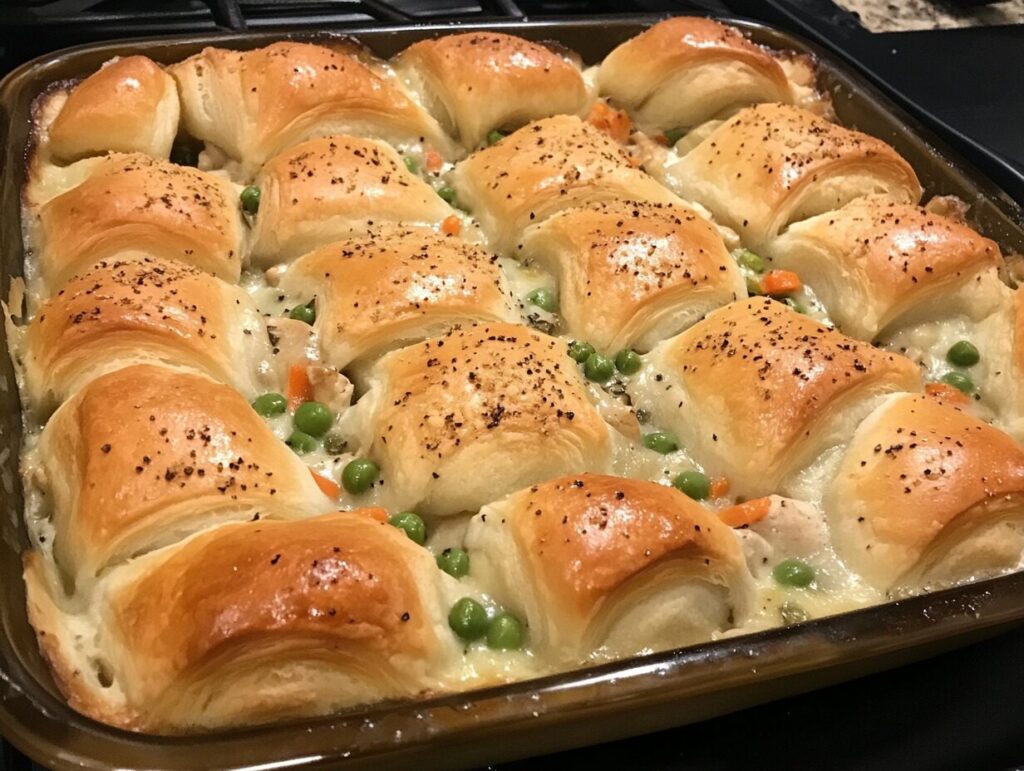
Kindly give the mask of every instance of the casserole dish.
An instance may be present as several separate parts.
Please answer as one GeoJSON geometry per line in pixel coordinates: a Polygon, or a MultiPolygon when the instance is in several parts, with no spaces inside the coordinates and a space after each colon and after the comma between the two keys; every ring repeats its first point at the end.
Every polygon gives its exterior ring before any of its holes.
{"type": "MultiPolygon", "coordinates": [[[[679,724],[899,663],[991,632],[1024,616],[1019,594],[1023,577],[1010,576],[792,627],[510,685],[408,704],[381,705],[331,718],[177,739],[136,736],[105,727],[74,714],[55,696],[24,615],[19,553],[25,546],[16,462],[20,444],[13,372],[5,362],[7,408],[3,427],[5,504],[2,665],[6,687],[2,719],[5,734],[27,752],[53,767],[273,767],[346,761],[352,765],[406,762],[451,767],[558,749],[679,724]]],[[[1024,249],[1019,209],[996,188],[963,171],[963,164],[929,144],[906,117],[859,82],[822,59],[819,80],[831,97],[840,122],[889,141],[917,169],[930,195],[955,195],[971,204],[973,224],[1010,254],[1024,249]]],[[[161,62],[179,61],[214,40],[199,39],[92,47],[26,66],[7,79],[0,95],[6,124],[3,241],[5,261],[3,292],[22,265],[18,213],[31,101],[47,84],[87,73],[113,55],[142,52],[161,62]]],[[[593,62],[655,18],[494,26],[535,40],[555,38],[593,62]]],[[[352,30],[376,53],[388,57],[415,40],[449,28],[439,27],[352,30]]],[[[740,24],[756,41],[773,47],[814,53],[808,46],[765,28],[740,24]]],[[[219,46],[247,48],[268,44],[273,35],[217,38],[219,46]]]]}

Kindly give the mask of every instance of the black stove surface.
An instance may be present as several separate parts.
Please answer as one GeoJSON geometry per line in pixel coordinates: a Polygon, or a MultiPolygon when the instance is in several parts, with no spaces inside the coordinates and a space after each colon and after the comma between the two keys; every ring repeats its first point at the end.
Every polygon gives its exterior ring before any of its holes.
{"type": "MultiPolygon", "coordinates": [[[[637,12],[715,13],[748,16],[801,34],[847,57],[1024,204],[1024,56],[1024,25],[933,31],[870,33],[829,0],[319,0],[3,0],[0,12],[0,75],[29,58],[67,46],[106,39],[222,30],[281,29],[309,24],[339,28],[351,22],[507,18],[637,12]]],[[[1024,628],[914,665],[690,726],[632,739],[495,767],[497,771],[575,767],[677,769],[900,769],[1001,769],[1024,766],[1024,628]]],[[[0,771],[38,769],[6,743],[0,746],[0,771]]]]}

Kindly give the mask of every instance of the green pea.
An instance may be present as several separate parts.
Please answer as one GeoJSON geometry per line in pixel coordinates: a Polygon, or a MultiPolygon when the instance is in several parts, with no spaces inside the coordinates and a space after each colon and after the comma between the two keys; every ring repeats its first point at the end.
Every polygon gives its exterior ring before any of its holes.
{"type": "Polygon", "coordinates": [[[424,545],[426,538],[426,526],[422,518],[415,513],[410,511],[397,513],[388,519],[389,524],[401,530],[403,530],[409,539],[420,545],[424,545]]]}
{"type": "Polygon", "coordinates": [[[452,606],[448,616],[449,626],[459,637],[466,641],[471,641],[479,639],[487,633],[489,624],[486,612],[482,605],[470,597],[463,597],[452,606]]]}
{"type": "Polygon", "coordinates": [[[670,146],[674,146],[686,133],[686,129],[679,127],[664,131],[664,135],[670,146]]]}
{"type": "Polygon", "coordinates": [[[756,278],[747,275],[745,282],[748,295],[753,296],[759,296],[763,294],[760,283],[756,278]]]}
{"type": "Polygon", "coordinates": [[[692,470],[681,472],[673,481],[673,485],[682,492],[694,500],[705,500],[710,494],[710,479],[704,474],[698,471],[692,470]]]}
{"type": "Polygon", "coordinates": [[[667,454],[675,451],[679,448],[676,439],[670,434],[658,431],[644,435],[642,440],[645,447],[661,454],[667,454]]]}
{"type": "Polygon", "coordinates": [[[975,389],[975,385],[969,376],[963,373],[955,371],[951,371],[942,376],[941,381],[960,390],[964,393],[970,395],[974,393],[975,389]]]}
{"type": "Polygon", "coordinates": [[[333,432],[327,434],[324,438],[323,442],[324,450],[331,455],[340,455],[346,451],[348,444],[348,440],[340,433],[333,432]]]}
{"type": "Polygon", "coordinates": [[[287,408],[287,400],[282,394],[270,392],[259,396],[252,403],[253,409],[260,415],[264,417],[269,417],[283,414],[287,408]]]}
{"type": "Polygon", "coordinates": [[[624,349],[617,354],[615,360],[615,366],[622,374],[631,375],[639,371],[642,366],[642,359],[638,353],[630,349],[624,349]]]}
{"type": "Polygon", "coordinates": [[[294,430],[285,442],[297,453],[301,455],[306,454],[315,450],[317,446],[317,442],[314,437],[300,430],[294,430]]]}
{"type": "Polygon", "coordinates": [[[491,130],[487,135],[486,140],[488,145],[494,145],[506,136],[506,134],[498,130],[491,130]]]}
{"type": "Polygon", "coordinates": [[[970,341],[965,340],[961,340],[950,347],[946,355],[947,361],[956,366],[969,367],[978,363],[980,359],[980,354],[978,350],[970,341]]]}
{"type": "Polygon", "coordinates": [[[470,564],[468,551],[460,548],[445,548],[437,558],[436,561],[439,568],[448,574],[456,578],[460,578],[468,574],[470,564]]]}
{"type": "Polygon", "coordinates": [[[356,458],[349,462],[343,469],[341,478],[342,484],[349,493],[360,494],[368,491],[377,480],[379,475],[379,468],[372,460],[365,458],[356,458]]]}
{"type": "Polygon", "coordinates": [[[556,312],[558,305],[558,300],[555,292],[546,288],[537,288],[526,295],[526,301],[548,312],[552,313],[556,312]]]}
{"type": "Polygon", "coordinates": [[[595,352],[588,357],[584,364],[584,374],[590,380],[597,382],[605,382],[613,376],[615,369],[613,361],[607,357],[595,352]]]}
{"type": "Polygon", "coordinates": [[[296,320],[312,325],[315,321],[316,317],[316,311],[313,302],[293,308],[289,314],[289,318],[296,320]]]}
{"type": "Polygon", "coordinates": [[[295,426],[300,430],[314,437],[321,438],[333,424],[334,416],[326,405],[315,401],[309,401],[300,405],[296,410],[293,418],[295,426]]]}
{"type": "Polygon", "coordinates": [[[580,364],[584,363],[595,351],[594,346],[584,341],[578,341],[574,340],[569,345],[569,356],[580,364]]]}
{"type": "Polygon", "coordinates": [[[742,249],[735,256],[736,262],[741,266],[756,273],[763,273],[767,266],[765,260],[759,255],[747,249],[742,249]]]}
{"type": "Polygon", "coordinates": [[[772,572],[773,577],[779,585],[804,588],[810,585],[815,579],[815,571],[811,566],[799,559],[787,559],[775,566],[772,572]]]}
{"type": "Polygon", "coordinates": [[[414,158],[409,156],[405,156],[403,160],[406,167],[409,172],[415,174],[419,173],[419,165],[414,158]]]}
{"type": "Polygon", "coordinates": [[[261,194],[260,188],[250,185],[243,189],[240,195],[240,201],[242,209],[248,214],[255,215],[259,209],[261,194]]]}
{"type": "Polygon", "coordinates": [[[454,205],[456,198],[456,190],[450,186],[446,185],[437,190],[438,195],[444,200],[451,205],[454,205]]]}
{"type": "Polygon", "coordinates": [[[524,634],[523,623],[513,615],[506,613],[500,613],[493,618],[488,626],[486,640],[488,648],[495,650],[514,650],[521,647],[524,634]]]}
{"type": "Polygon", "coordinates": [[[806,315],[808,311],[807,307],[798,301],[790,297],[785,297],[783,303],[799,313],[806,315]]]}

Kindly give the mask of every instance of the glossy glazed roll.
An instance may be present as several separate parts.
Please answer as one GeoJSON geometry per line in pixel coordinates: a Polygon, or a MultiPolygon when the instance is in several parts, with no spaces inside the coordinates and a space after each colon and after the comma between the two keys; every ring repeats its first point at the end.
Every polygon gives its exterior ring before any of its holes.
{"type": "Polygon", "coordinates": [[[742,110],[668,168],[667,184],[687,200],[696,200],[710,210],[719,222],[737,231],[747,248],[771,253],[771,241],[790,224],[836,209],[857,198],[878,194],[895,203],[914,204],[919,200],[922,191],[914,170],[892,147],[873,137],[833,124],[805,110],[788,105],[764,104],[742,110]]]}
{"type": "Polygon", "coordinates": [[[658,23],[614,49],[601,63],[597,78],[599,93],[630,112],[641,128],[647,131],[662,131],[692,127],[716,117],[724,117],[739,108],[763,102],[792,103],[796,97],[783,68],[769,52],[747,40],[739,30],[710,19],[694,17],[675,17],[658,23]]]}
{"type": "Polygon", "coordinates": [[[541,222],[559,211],[585,203],[619,198],[663,203],[678,202],[677,198],[650,177],[632,165],[629,157],[618,144],[594,127],[573,116],[556,116],[531,123],[486,149],[477,152],[456,167],[452,178],[461,200],[465,202],[479,221],[493,248],[501,254],[510,252],[527,226],[541,222]]]}
{"type": "Polygon", "coordinates": [[[290,261],[304,253],[341,238],[362,233],[389,222],[409,225],[438,224],[454,212],[422,178],[410,172],[397,152],[384,142],[347,136],[332,136],[303,142],[275,157],[262,168],[254,183],[261,189],[260,207],[254,221],[251,244],[251,256],[255,265],[264,266],[290,261]]]}
{"type": "Polygon", "coordinates": [[[400,83],[353,45],[333,47],[287,41],[244,52],[209,48],[169,69],[179,84],[184,128],[193,136],[212,145],[241,165],[241,176],[247,178],[265,162],[288,147],[317,136],[344,134],[373,137],[395,144],[426,144],[447,156],[451,151],[450,142],[435,121],[401,89],[400,83]]]}
{"type": "Polygon", "coordinates": [[[72,579],[88,584],[100,570],[148,550],[174,542],[186,534],[223,520],[254,517],[295,518],[331,509],[330,501],[320,492],[307,467],[277,437],[237,391],[204,376],[151,365],[134,365],[97,378],[64,403],[47,423],[39,442],[37,459],[55,533],[54,555],[59,568],[72,579]]]}
{"type": "Polygon", "coordinates": [[[477,510],[486,503],[519,488],[560,474],[604,470],[611,460],[612,434],[589,400],[575,362],[568,357],[564,342],[524,327],[499,322],[454,329],[451,333],[390,353],[379,362],[372,375],[372,390],[360,405],[366,425],[368,453],[380,466],[385,486],[396,507],[431,514],[447,515],[477,510]]]}
{"type": "Polygon", "coordinates": [[[765,298],[753,298],[730,304],[654,350],[632,390],[634,404],[651,410],[655,424],[675,433],[681,444],[710,473],[727,477],[733,493],[750,497],[775,493],[787,475],[810,463],[822,450],[845,440],[882,394],[920,389],[920,372],[908,358],[876,349],[844,336],[778,302],[765,298]]]}
{"type": "Polygon", "coordinates": [[[28,563],[29,612],[60,686],[74,708],[87,715],[128,729],[167,733],[320,714],[381,699],[419,696],[437,688],[442,671],[458,650],[445,623],[441,587],[444,578],[428,552],[382,521],[383,511],[359,510],[292,522],[229,523],[118,567],[105,576],[85,614],[65,614],[54,599],[37,554],[28,563]],[[93,633],[85,642],[74,633],[85,626],[93,633]]]}
{"type": "Polygon", "coordinates": [[[25,341],[24,368],[26,390],[33,405],[40,409],[58,403],[89,381],[109,371],[140,362],[163,363],[191,368],[231,385],[250,398],[260,392],[259,364],[270,356],[266,326],[248,293],[190,266],[155,258],[141,257],[103,261],[71,281],[43,305],[28,326],[25,341]]]}
{"type": "Polygon", "coordinates": [[[613,354],[626,347],[646,351],[662,340],[679,332],[711,310],[747,295],[744,280],[714,226],[686,205],[617,201],[601,202],[566,210],[527,230],[516,253],[522,260],[540,263],[558,278],[559,308],[568,335],[589,342],[599,350],[613,354]]]}
{"type": "Polygon", "coordinates": [[[553,48],[499,32],[469,32],[420,41],[405,49],[395,60],[396,68],[444,128],[471,151],[484,143],[489,132],[496,129],[504,131],[514,130],[534,120],[560,114],[582,114],[591,98],[577,63],[553,48]]]}
{"type": "Polygon", "coordinates": [[[839,555],[871,582],[882,589],[928,589],[981,578],[1017,567],[1024,549],[1024,447],[1005,434],[961,410],[930,397],[904,395],[887,401],[858,428],[824,500],[839,555]]]}
{"type": "Polygon", "coordinates": [[[961,223],[914,206],[893,203],[882,198],[864,198],[853,201],[842,208],[794,224],[773,243],[771,255],[774,264],[797,272],[803,281],[812,287],[842,332],[862,340],[871,340],[897,323],[963,313],[975,319],[981,319],[1003,302],[1008,291],[996,274],[1003,261],[998,246],[961,223]]]}
{"type": "Polygon", "coordinates": [[[408,229],[385,229],[370,236],[336,242],[304,256],[289,268],[279,286],[304,302],[316,297],[316,324],[322,360],[340,370],[351,363],[417,340],[442,334],[459,322],[519,320],[503,274],[494,257],[480,247],[451,236],[444,236],[426,228],[408,229]]]}
{"type": "Polygon", "coordinates": [[[50,291],[55,291],[70,278],[101,261],[133,253],[189,264],[230,282],[239,281],[244,231],[239,209],[237,188],[224,178],[192,168],[159,161],[140,154],[116,155],[81,161],[77,170],[85,180],[41,204],[34,227],[39,272],[50,291]]]}
{"type": "Polygon", "coordinates": [[[92,155],[103,155],[109,152],[141,153],[165,159],[169,156],[179,123],[179,99],[175,81],[160,66],[145,56],[127,56],[113,59],[73,88],[49,128],[46,148],[53,161],[68,162],[92,155]]]}

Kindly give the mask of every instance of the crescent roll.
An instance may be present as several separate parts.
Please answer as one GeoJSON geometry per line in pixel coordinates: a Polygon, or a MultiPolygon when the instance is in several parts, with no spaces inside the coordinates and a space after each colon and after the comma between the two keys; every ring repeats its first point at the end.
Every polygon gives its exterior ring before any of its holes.
{"type": "Polygon", "coordinates": [[[577,63],[548,46],[498,32],[469,32],[420,41],[405,49],[395,60],[395,67],[445,129],[471,150],[484,143],[488,132],[494,129],[510,130],[518,128],[533,120],[560,114],[582,114],[591,98],[577,63]]]}
{"type": "Polygon", "coordinates": [[[650,363],[633,386],[634,402],[651,410],[655,423],[675,433],[682,445],[711,473],[726,476],[734,492],[749,497],[773,494],[787,475],[810,463],[824,449],[843,440],[884,393],[920,390],[920,371],[910,359],[852,340],[769,298],[752,298],[727,305],[677,337],[663,343],[650,354],[650,363]]]}
{"type": "Polygon", "coordinates": [[[289,146],[313,137],[337,134],[377,137],[393,144],[425,143],[445,155],[451,155],[451,144],[435,120],[404,92],[396,78],[385,76],[383,68],[375,67],[355,49],[331,48],[313,44],[285,41],[247,52],[210,48],[168,69],[178,82],[184,127],[191,135],[215,146],[242,165],[242,175],[248,177],[266,161],[289,146]]]}
{"type": "Polygon", "coordinates": [[[769,52],[749,41],[738,29],[704,18],[682,16],[662,21],[617,47],[602,61],[597,74],[599,92],[630,112],[644,131],[661,131],[695,126],[708,120],[727,115],[739,107],[765,102],[793,103],[795,96],[783,68],[769,52]]]}
{"type": "Polygon", "coordinates": [[[839,555],[877,587],[888,589],[896,585],[930,587],[983,577],[1018,566],[1024,546],[1024,448],[1007,435],[963,411],[928,397],[903,395],[884,403],[858,428],[826,496],[825,506],[839,555]]]}
{"type": "Polygon", "coordinates": [[[442,576],[429,552],[412,543],[401,531],[361,511],[326,515],[302,521],[229,523],[203,532],[179,544],[145,555],[111,571],[99,586],[85,616],[96,631],[87,643],[74,633],[80,617],[63,614],[47,588],[38,558],[28,561],[29,612],[60,687],[76,710],[120,727],[162,733],[275,720],[328,712],[381,699],[419,696],[438,688],[439,672],[459,652],[443,615],[442,576]]]}
{"type": "Polygon", "coordinates": [[[54,290],[76,274],[101,261],[133,252],[189,264],[233,283],[240,277],[244,230],[235,186],[221,177],[192,168],[159,161],[140,154],[116,155],[81,162],[87,175],[83,182],[41,204],[35,229],[39,268],[44,282],[54,290]]]}
{"type": "Polygon", "coordinates": [[[368,403],[369,455],[377,462],[396,507],[439,516],[477,510],[484,504],[521,487],[561,474],[604,470],[611,461],[612,434],[589,399],[577,366],[568,355],[564,342],[524,327],[499,322],[454,329],[448,334],[386,354],[374,369],[368,403]]]}
{"type": "Polygon", "coordinates": [[[517,251],[525,259],[536,260],[557,277],[560,297],[559,311],[569,334],[611,354],[626,347],[647,351],[659,341],[677,333],[713,309],[746,296],[744,279],[714,226],[686,205],[618,201],[594,203],[562,212],[527,230],[517,251]]]}
{"type": "Polygon", "coordinates": [[[679,200],[661,185],[631,164],[629,157],[618,144],[598,129],[574,116],[562,115],[533,122],[458,164],[453,174],[453,182],[462,200],[467,201],[496,252],[507,254],[517,242],[520,234],[528,225],[540,222],[562,210],[588,202],[623,198],[631,200],[675,203],[679,200]]]}
{"type": "Polygon", "coordinates": [[[49,129],[47,147],[53,159],[68,162],[92,155],[102,155],[112,151],[125,153],[138,152],[167,160],[178,129],[180,107],[177,88],[173,78],[146,56],[129,56],[112,60],[72,89],[49,129]]]}
{"type": "Polygon", "coordinates": [[[874,198],[862,198],[834,211],[794,224],[772,244],[772,261],[780,267],[794,270],[815,292],[843,333],[869,341],[898,322],[916,318],[964,312],[978,320],[994,310],[1007,293],[996,272],[1003,262],[997,245],[964,225],[921,208],[874,198]]]}
{"type": "Polygon", "coordinates": [[[895,203],[915,204],[923,192],[913,168],[891,147],[879,139],[833,124],[801,108],[778,104],[765,104],[743,109],[668,168],[667,183],[685,199],[697,201],[710,210],[719,222],[737,231],[746,247],[771,254],[770,242],[791,224],[835,209],[859,197],[878,194],[895,203]]]}
{"type": "Polygon", "coordinates": [[[749,577],[737,538],[713,513],[673,488],[646,481],[591,474],[561,477],[523,490],[485,508],[471,521],[465,542],[472,555],[472,574],[505,605],[527,619],[532,650],[558,660],[579,661],[593,654],[629,655],[704,641],[731,627],[748,603],[749,577]]]}
{"type": "Polygon", "coordinates": [[[254,182],[261,190],[260,206],[252,231],[251,258],[255,265],[266,266],[290,260],[332,241],[366,231],[376,224],[399,223],[410,225],[439,223],[454,212],[423,179],[409,171],[398,154],[384,142],[345,136],[330,136],[301,143],[271,160],[261,171],[254,182]]]}
{"type": "Polygon", "coordinates": [[[142,361],[159,362],[192,368],[233,386],[252,399],[261,389],[256,375],[258,363],[270,357],[267,329],[248,293],[185,264],[141,256],[130,259],[102,261],[91,270],[76,277],[42,306],[27,328],[24,364],[26,390],[33,405],[45,405],[60,401],[92,379],[111,370],[142,361]]]}
{"type": "Polygon", "coordinates": [[[94,379],[56,411],[42,431],[38,451],[55,531],[54,555],[59,567],[70,577],[89,580],[105,567],[170,542],[186,533],[225,519],[259,516],[291,518],[331,509],[330,500],[320,492],[307,467],[278,438],[237,391],[204,376],[141,363],[94,379]]]}
{"type": "Polygon", "coordinates": [[[302,257],[287,270],[279,288],[298,296],[306,293],[316,297],[317,309],[316,328],[323,360],[340,370],[355,361],[413,341],[442,334],[458,322],[489,321],[518,321],[518,315],[496,258],[477,246],[451,236],[442,236],[427,228],[403,230],[385,230],[372,236],[337,242],[302,257]]]}

